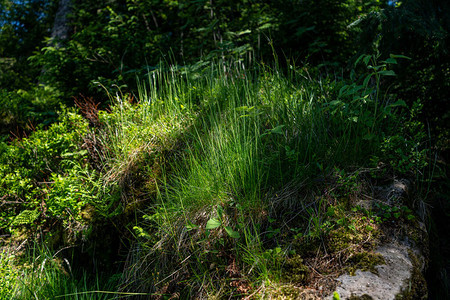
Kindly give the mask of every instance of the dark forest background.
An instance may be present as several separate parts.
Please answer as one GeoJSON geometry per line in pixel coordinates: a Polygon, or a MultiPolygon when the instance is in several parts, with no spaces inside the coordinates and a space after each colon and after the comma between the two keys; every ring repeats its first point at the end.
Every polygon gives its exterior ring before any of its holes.
{"type": "Polygon", "coordinates": [[[372,54],[379,50],[383,58],[393,54],[409,56],[411,60],[403,60],[394,68],[397,75],[388,85],[389,91],[408,103],[419,101],[423,105],[422,120],[430,124],[440,147],[448,147],[443,136],[448,133],[449,115],[446,106],[450,91],[449,1],[426,1],[422,0],[390,1],[333,0],[243,1],[202,0],[188,1],[157,0],[145,1],[95,1],[1,0],[0,5],[0,121],[3,134],[29,129],[39,123],[48,124],[56,117],[55,112],[61,104],[73,105],[73,97],[85,96],[105,101],[106,95],[101,85],[108,89],[119,86],[124,93],[135,90],[137,79],[145,78],[148,71],[157,68],[162,62],[180,66],[200,67],[214,60],[242,60],[249,64],[274,61],[276,56],[280,65],[287,63],[314,66],[318,72],[336,73],[339,77],[360,54],[372,54]]]}

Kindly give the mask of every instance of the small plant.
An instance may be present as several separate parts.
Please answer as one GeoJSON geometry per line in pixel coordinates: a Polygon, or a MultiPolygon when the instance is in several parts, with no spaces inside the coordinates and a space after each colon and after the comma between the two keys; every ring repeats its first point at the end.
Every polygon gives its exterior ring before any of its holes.
{"type": "Polygon", "coordinates": [[[403,218],[410,221],[415,219],[415,217],[411,209],[410,209],[406,206],[400,206],[402,207],[385,205],[385,204],[376,203],[376,206],[378,210],[378,215],[376,218],[378,222],[383,222],[395,220],[400,220],[398,219],[403,218]]]}
{"type": "Polygon", "coordinates": [[[205,229],[208,230],[212,230],[218,228],[223,228],[230,238],[238,239],[241,237],[240,236],[239,232],[235,231],[231,226],[225,226],[224,212],[222,207],[218,205],[217,209],[217,213],[218,217],[216,218],[212,218],[208,220],[205,229]]]}
{"type": "Polygon", "coordinates": [[[338,292],[336,291],[334,291],[333,294],[333,300],[340,300],[340,297],[338,292]]]}

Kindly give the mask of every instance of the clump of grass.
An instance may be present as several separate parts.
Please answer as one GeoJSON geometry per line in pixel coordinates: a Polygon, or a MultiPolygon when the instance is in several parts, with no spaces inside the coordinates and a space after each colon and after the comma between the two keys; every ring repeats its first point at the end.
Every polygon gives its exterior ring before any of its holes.
{"type": "MultiPolygon", "coordinates": [[[[411,157],[408,148],[415,143],[396,129],[401,120],[394,111],[405,104],[401,101],[394,102],[379,93],[381,76],[391,76],[392,72],[386,69],[387,61],[377,66],[376,57],[363,56],[362,60],[370,71],[359,78],[337,79],[330,76],[312,77],[306,68],[292,68],[286,73],[262,65],[248,71],[243,64],[211,64],[202,71],[175,67],[150,72],[148,81],[140,85],[136,96],[117,94],[111,97],[111,110],[100,112],[92,99],[79,104],[90,123],[84,122],[78,114],[68,114],[66,127],[56,124],[49,131],[36,134],[36,145],[42,145],[42,152],[50,157],[54,147],[61,148],[61,161],[61,172],[46,174],[52,181],[51,190],[42,189],[43,202],[33,200],[34,206],[17,216],[11,210],[2,224],[31,227],[48,214],[61,221],[70,215],[77,223],[86,222],[94,228],[110,221],[119,231],[132,222],[121,234],[132,232],[135,238],[126,261],[119,292],[110,289],[118,295],[196,298],[254,295],[282,287],[288,273],[301,273],[291,278],[293,287],[306,283],[314,273],[309,271],[311,261],[304,257],[322,247],[349,257],[354,248],[362,247],[362,235],[354,242],[359,225],[370,238],[374,228],[367,219],[333,215],[333,206],[348,210],[359,184],[357,170],[386,160],[393,161],[401,159],[397,169],[405,172],[422,163],[424,152],[411,157]],[[59,134],[50,148],[38,138],[54,131],[59,134]],[[67,151],[65,144],[72,145],[73,150],[67,151]],[[76,123],[81,129],[69,129],[76,123]],[[391,140],[405,146],[399,148],[391,140]]],[[[23,270],[15,285],[5,287],[20,297],[48,298],[64,295],[81,299],[104,296],[100,283],[91,284],[85,273],[75,279],[67,262],[56,258],[45,249],[29,256],[35,262],[23,270]]],[[[22,192],[24,186],[31,191],[30,179],[16,172],[16,177],[4,176],[3,185],[9,189],[11,182],[19,184],[11,195],[34,194],[22,192]],[[7,178],[27,179],[22,181],[7,178]]],[[[3,143],[0,148],[4,162],[16,150],[3,143]]],[[[9,261],[2,258],[0,266],[15,276],[9,261]]],[[[58,164],[49,160],[43,160],[32,169],[39,174],[45,163],[58,164]]],[[[7,164],[3,163],[4,174],[13,174],[7,164]]]]}
{"type": "Polygon", "coordinates": [[[2,279],[8,279],[8,285],[2,284],[2,299],[77,299],[81,300],[94,299],[110,299],[110,297],[116,295],[118,280],[121,277],[117,275],[106,277],[109,279],[101,278],[107,274],[89,274],[83,271],[79,275],[72,267],[67,258],[60,258],[57,253],[53,254],[50,250],[35,243],[34,245],[27,253],[19,255],[16,257],[2,254],[2,266],[8,266],[7,271],[9,272],[3,273],[6,269],[2,267],[2,279]]]}
{"type": "MultiPolygon", "coordinates": [[[[173,72],[160,77],[152,83],[151,99],[165,99],[161,104],[143,101],[148,96],[142,87],[140,94],[142,109],[151,109],[153,121],[164,117],[174,121],[186,116],[191,117],[179,127],[184,133],[176,136],[182,146],[161,171],[155,204],[147,210],[143,220],[134,226],[139,238],[129,262],[127,281],[131,289],[169,294],[199,295],[221,293],[237,293],[231,289],[224,289],[222,280],[237,281],[249,276],[267,281],[278,277],[281,266],[279,258],[271,258],[266,244],[264,230],[269,228],[272,216],[287,216],[294,209],[303,209],[306,204],[301,189],[314,190],[313,185],[329,176],[336,167],[358,166],[362,167],[371,164],[369,157],[378,154],[381,136],[388,134],[392,127],[385,119],[393,117],[392,111],[399,103],[393,104],[386,99],[380,99],[377,91],[380,74],[372,74],[377,82],[375,88],[370,87],[368,79],[361,83],[344,83],[327,78],[312,80],[305,71],[296,70],[286,76],[265,66],[248,72],[241,64],[232,72],[222,72],[223,68],[213,65],[204,73],[204,77],[195,79],[173,72]],[[279,195],[283,195],[283,201],[277,201],[279,195]]],[[[288,251],[283,249],[274,256],[287,257],[288,251]]],[[[272,245],[278,239],[271,234],[272,245]]],[[[271,229],[275,235],[281,231],[271,229]]]]}

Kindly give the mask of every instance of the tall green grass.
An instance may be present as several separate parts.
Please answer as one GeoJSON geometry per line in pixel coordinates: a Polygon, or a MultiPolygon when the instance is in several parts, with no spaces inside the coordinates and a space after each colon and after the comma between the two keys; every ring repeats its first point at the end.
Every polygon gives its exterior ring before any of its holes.
{"type": "MultiPolygon", "coordinates": [[[[71,113],[65,122],[83,125],[83,131],[65,129],[57,136],[70,142],[77,136],[77,152],[61,151],[61,157],[77,155],[77,167],[50,177],[52,186],[46,203],[52,216],[42,213],[39,225],[35,222],[44,206],[39,200],[34,211],[26,210],[27,222],[16,222],[17,229],[33,226],[43,229],[51,218],[64,219],[69,204],[75,208],[70,211],[76,221],[86,225],[86,237],[99,226],[112,226],[125,237],[131,237],[131,246],[120,281],[105,281],[96,274],[72,274],[68,261],[43,248],[36,248],[26,256],[33,263],[24,268],[16,268],[6,254],[0,255],[0,269],[13,284],[1,283],[1,293],[14,295],[17,299],[94,299],[130,297],[147,299],[149,295],[185,298],[221,298],[262,289],[282,281],[286,260],[292,251],[293,231],[318,239],[323,238],[322,225],[329,205],[322,192],[327,187],[329,198],[336,202],[339,189],[344,190],[340,197],[346,197],[356,181],[356,170],[387,162],[395,170],[405,172],[423,167],[426,151],[419,150],[420,129],[411,119],[406,125],[400,123],[406,119],[395,112],[405,104],[380,94],[381,77],[394,75],[388,68],[388,61],[377,64],[377,57],[363,56],[361,60],[368,69],[357,77],[353,71],[350,79],[321,74],[313,69],[292,67],[285,71],[263,65],[248,69],[240,62],[203,64],[202,68],[168,67],[149,72],[148,81],[140,83],[136,95],[124,95],[119,91],[111,97],[111,108],[97,113],[96,103],[89,99],[83,107],[92,119],[90,128],[79,115],[71,113]]],[[[45,154],[55,146],[45,144],[45,154]]]]}
{"type": "MultiPolygon", "coordinates": [[[[142,122],[142,129],[133,127],[133,133],[117,134],[118,146],[146,139],[140,134],[149,128],[156,139],[171,136],[177,145],[175,153],[163,167],[157,182],[156,202],[146,212],[142,222],[138,222],[135,227],[140,237],[129,259],[127,283],[130,289],[153,292],[164,290],[174,282],[181,283],[178,288],[191,296],[195,293],[215,293],[222,289],[220,278],[226,277],[226,267],[232,257],[237,258],[240,270],[250,276],[266,281],[270,276],[270,265],[279,270],[279,263],[272,257],[285,255],[284,251],[270,254],[264,249],[263,232],[271,216],[287,216],[295,209],[299,210],[306,205],[305,194],[314,193],[314,184],[324,180],[336,168],[354,168],[371,165],[370,158],[378,155],[381,141],[397,124],[393,109],[401,104],[380,98],[378,91],[380,76],[377,72],[364,74],[360,81],[336,80],[330,77],[312,78],[306,69],[294,69],[287,74],[264,66],[248,71],[241,63],[232,67],[213,64],[203,71],[201,77],[184,70],[157,71],[150,74],[149,84],[140,86],[138,105],[123,111],[131,114],[118,124],[122,131],[131,122],[142,122]],[[365,78],[376,80],[373,87],[365,78]],[[151,116],[146,123],[142,116],[151,116]]],[[[157,151],[164,153],[164,146],[157,151]]]]}
{"type": "Polygon", "coordinates": [[[36,244],[23,255],[13,256],[5,252],[0,256],[0,268],[2,276],[0,280],[0,299],[74,299],[78,300],[109,299],[114,296],[118,297],[117,290],[117,285],[120,277],[97,273],[89,274],[83,270],[81,274],[72,273],[72,267],[67,259],[58,257],[58,253],[54,254],[43,246],[36,244]]]}

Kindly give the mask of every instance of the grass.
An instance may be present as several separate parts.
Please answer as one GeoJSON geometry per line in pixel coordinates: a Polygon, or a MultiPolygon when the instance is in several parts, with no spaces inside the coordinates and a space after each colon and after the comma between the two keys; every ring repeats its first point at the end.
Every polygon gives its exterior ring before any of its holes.
{"type": "MultiPolygon", "coordinates": [[[[397,134],[401,119],[395,111],[404,104],[379,96],[380,82],[386,67],[380,66],[356,79],[348,80],[310,74],[307,68],[292,68],[286,73],[262,65],[248,71],[243,64],[227,65],[218,63],[209,65],[202,71],[171,67],[150,72],[148,82],[141,83],[135,96],[121,94],[111,95],[111,110],[97,112],[95,102],[85,106],[84,112],[91,110],[92,125],[83,140],[92,160],[91,165],[100,174],[96,184],[104,188],[94,190],[108,203],[100,208],[92,207],[107,221],[128,226],[122,232],[132,233],[131,244],[120,281],[103,284],[98,277],[94,281],[84,272],[75,280],[67,271],[65,261],[58,261],[46,250],[30,256],[36,263],[26,270],[15,291],[19,297],[42,299],[62,294],[71,299],[101,299],[111,294],[101,293],[104,289],[114,291],[117,297],[173,296],[183,298],[207,298],[270,293],[286,283],[286,270],[301,270],[298,280],[306,280],[308,267],[303,264],[303,256],[310,248],[327,246],[327,234],[338,228],[333,234],[351,235],[356,225],[372,230],[369,218],[356,215],[333,215],[334,207],[343,210],[349,202],[358,176],[356,170],[374,167],[386,152],[394,160],[397,153],[381,146],[386,139],[397,134]]],[[[400,155],[407,165],[409,153],[403,151],[400,155]]],[[[2,263],[7,270],[11,265],[2,263]]]]}
{"type": "MultiPolygon", "coordinates": [[[[223,278],[234,281],[228,268],[235,266],[240,279],[244,273],[255,283],[279,277],[282,258],[287,256],[286,249],[278,251],[276,239],[272,238],[273,249],[266,247],[269,220],[274,216],[289,217],[283,210],[302,209],[309,202],[306,195],[315,193],[313,185],[329,176],[336,167],[362,167],[370,164],[369,157],[379,153],[377,136],[382,136],[387,129],[385,120],[390,103],[376,99],[371,88],[362,85],[347,97],[338,95],[343,83],[325,78],[321,80],[311,80],[305,71],[296,71],[285,75],[265,67],[249,72],[240,65],[228,72],[217,66],[212,66],[203,78],[192,80],[187,76],[183,84],[177,85],[182,76],[174,72],[168,75],[156,74],[156,78],[164,84],[151,83],[152,99],[165,99],[161,102],[145,101],[147,93],[141,87],[139,104],[148,103],[156,118],[168,118],[171,124],[180,124],[173,120],[187,120],[180,128],[185,130],[176,134],[179,147],[175,150],[176,154],[162,168],[154,204],[146,210],[143,222],[138,222],[136,227],[149,233],[136,245],[134,260],[142,263],[130,263],[129,286],[140,291],[147,289],[151,292],[164,290],[167,294],[179,292],[207,294],[224,293],[223,278]],[[133,284],[132,278],[152,278],[143,284],[133,284]],[[171,291],[169,287],[175,282],[183,283],[171,291]]],[[[318,212],[310,211],[312,222],[319,220],[318,212]]]]}
{"type": "Polygon", "coordinates": [[[0,299],[75,299],[79,300],[96,299],[110,299],[112,295],[118,296],[115,291],[119,278],[116,276],[110,276],[108,281],[101,277],[107,274],[88,274],[86,271],[79,274],[72,273],[72,267],[67,259],[58,257],[58,253],[53,254],[50,250],[36,244],[28,250],[26,255],[14,256],[4,252],[1,257],[2,275],[1,281],[0,299]]]}

